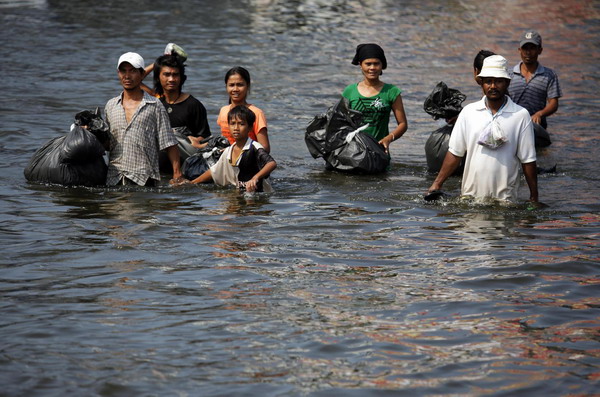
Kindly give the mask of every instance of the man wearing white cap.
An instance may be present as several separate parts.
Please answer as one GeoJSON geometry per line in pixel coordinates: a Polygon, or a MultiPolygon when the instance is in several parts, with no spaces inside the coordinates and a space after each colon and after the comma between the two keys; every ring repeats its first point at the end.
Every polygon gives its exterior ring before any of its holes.
{"type": "Polygon", "coordinates": [[[456,169],[465,155],[466,158],[460,194],[482,200],[488,199],[517,202],[520,173],[518,169],[522,168],[530,192],[529,201],[538,202],[536,155],[532,122],[527,110],[513,102],[507,95],[510,79],[505,58],[498,55],[491,55],[484,60],[482,69],[478,76],[484,95],[480,101],[467,105],[460,114],[454,127],[449,143],[449,148],[438,176],[429,189],[429,193],[440,190],[444,182],[456,169]]]}
{"type": "Polygon", "coordinates": [[[159,100],[145,93],[141,88],[141,84],[144,74],[144,60],[138,53],[128,52],[120,57],[117,65],[118,75],[123,91],[120,95],[108,101],[105,110],[107,121],[110,127],[110,160],[106,183],[110,186],[121,184],[136,184],[142,186],[153,186],[160,180],[159,163],[159,151],[166,149],[173,168],[173,178],[172,183],[182,179],[179,151],[177,147],[178,142],[171,130],[167,112],[159,100]]]}

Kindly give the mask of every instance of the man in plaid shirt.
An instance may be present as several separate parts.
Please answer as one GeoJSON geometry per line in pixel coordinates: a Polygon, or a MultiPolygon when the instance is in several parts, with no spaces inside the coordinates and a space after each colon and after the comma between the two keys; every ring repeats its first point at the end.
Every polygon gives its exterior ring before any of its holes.
{"type": "Polygon", "coordinates": [[[124,92],[108,101],[105,108],[106,119],[110,127],[110,160],[106,184],[110,186],[120,184],[127,185],[154,186],[160,180],[159,163],[159,151],[166,149],[173,168],[173,175],[172,184],[180,182],[182,178],[180,167],[180,158],[177,140],[172,132],[167,112],[159,100],[146,93],[140,88],[144,73],[144,60],[138,53],[127,52],[120,57],[118,63],[118,76],[124,92]]]}

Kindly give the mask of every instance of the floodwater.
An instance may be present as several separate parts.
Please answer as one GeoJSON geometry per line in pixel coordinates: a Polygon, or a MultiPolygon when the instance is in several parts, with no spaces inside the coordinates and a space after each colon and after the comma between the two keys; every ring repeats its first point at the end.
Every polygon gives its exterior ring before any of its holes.
{"type": "MultiPolygon", "coordinates": [[[[0,98],[1,205],[0,314],[0,396],[55,396],[406,395],[586,395],[598,392],[600,380],[600,182],[598,162],[600,155],[600,3],[596,1],[492,1],[306,0],[138,1],[0,1],[3,94],[0,98]],[[275,160],[274,194],[247,196],[232,189],[210,186],[113,189],[68,188],[27,183],[22,172],[34,151],[46,141],[67,131],[77,111],[101,106],[119,92],[115,63],[123,51],[138,51],[148,62],[160,55],[168,41],[181,45],[189,54],[187,90],[205,103],[214,133],[219,108],[227,102],[223,81],[225,70],[238,64],[249,68],[254,81],[250,100],[266,112],[275,160]],[[559,112],[548,120],[553,145],[539,153],[539,166],[557,166],[557,172],[539,176],[540,197],[546,208],[474,206],[454,201],[428,205],[420,198],[434,177],[427,175],[423,146],[430,132],[440,126],[422,110],[423,101],[439,80],[464,92],[471,103],[482,95],[472,78],[471,62],[478,49],[490,49],[517,63],[518,36],[529,27],[540,30],[545,42],[541,62],[557,71],[564,92],[559,112]],[[322,159],[312,160],[304,143],[304,129],[313,117],[335,103],[345,85],[360,80],[359,70],[350,64],[357,43],[378,42],[387,50],[388,66],[382,79],[402,88],[410,130],[392,146],[393,166],[384,176],[353,176],[325,171],[322,159]]],[[[456,197],[461,180],[452,177],[444,187],[456,197]]],[[[523,182],[522,199],[529,197],[523,182]]]]}

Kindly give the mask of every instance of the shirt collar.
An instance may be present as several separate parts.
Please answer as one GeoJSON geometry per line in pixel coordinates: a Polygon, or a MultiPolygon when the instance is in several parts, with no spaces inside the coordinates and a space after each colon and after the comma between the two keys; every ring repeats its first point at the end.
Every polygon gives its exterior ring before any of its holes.
{"type": "MultiPolygon", "coordinates": [[[[505,105],[504,104],[503,112],[513,113],[518,111],[519,110],[517,106],[508,95],[504,95],[507,99],[507,101],[505,105]]],[[[481,100],[475,103],[475,106],[476,110],[482,111],[487,110],[486,102],[485,100],[485,96],[483,96],[481,100]]]]}
{"type": "MultiPolygon", "coordinates": [[[[544,73],[545,69],[543,65],[542,64],[538,62],[538,66],[534,74],[535,75],[544,73]]],[[[516,65],[514,66],[513,71],[514,74],[518,74],[521,75],[520,66],[521,66],[523,62],[521,61],[516,65]]]]}
{"type": "Polygon", "coordinates": [[[232,159],[233,151],[233,147],[235,143],[230,146],[230,149],[227,155],[228,162],[234,166],[238,166],[241,159],[243,153],[249,150],[251,146],[253,141],[249,136],[244,146],[240,155],[236,160],[236,164],[233,164],[232,159]]]}
{"type": "MultiPolygon", "coordinates": [[[[158,99],[150,95],[145,91],[143,91],[142,104],[149,103],[155,103],[159,100],[158,99]]],[[[124,92],[123,92],[119,95],[118,99],[118,103],[121,104],[123,100],[123,96],[124,92]]]]}

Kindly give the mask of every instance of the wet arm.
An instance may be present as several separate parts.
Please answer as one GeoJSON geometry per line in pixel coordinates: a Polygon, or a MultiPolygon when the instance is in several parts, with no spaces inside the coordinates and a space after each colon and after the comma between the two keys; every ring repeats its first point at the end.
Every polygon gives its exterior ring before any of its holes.
{"type": "Polygon", "coordinates": [[[270,145],[268,136],[267,129],[268,128],[264,127],[259,130],[260,131],[256,134],[257,136],[257,140],[264,148],[267,153],[270,153],[270,145]]]}
{"type": "Polygon", "coordinates": [[[462,157],[457,156],[448,151],[446,154],[442,167],[436,178],[430,187],[428,192],[441,189],[443,184],[448,177],[453,174],[460,164],[462,157]]]}
{"type": "MultiPolygon", "coordinates": [[[[140,86],[146,92],[150,95],[152,96],[156,96],[156,92],[151,88],[144,83],[142,82],[140,86]]],[[[151,65],[146,66],[142,79],[145,79],[149,73],[150,74],[153,71],[154,67],[154,63],[149,64],[151,65]]]]}
{"type": "Polygon", "coordinates": [[[532,121],[540,125],[543,117],[547,117],[555,113],[558,109],[559,105],[558,98],[549,98],[547,103],[545,107],[531,116],[532,121]]]}
{"type": "Polygon", "coordinates": [[[246,189],[248,192],[252,192],[256,190],[259,181],[266,178],[276,169],[277,165],[274,160],[269,162],[250,180],[246,184],[246,189]]]}
{"type": "Polygon", "coordinates": [[[398,96],[392,105],[392,110],[394,114],[396,120],[398,124],[394,130],[389,134],[385,137],[378,142],[383,145],[387,153],[390,143],[397,139],[398,139],[407,131],[408,125],[404,109],[401,95],[398,96]]]}
{"type": "Polygon", "coordinates": [[[201,136],[200,137],[196,137],[189,135],[191,136],[187,136],[188,139],[193,147],[200,149],[201,149],[205,148],[208,144],[208,142],[201,143],[205,138],[201,136]]]}
{"type": "Polygon", "coordinates": [[[180,166],[180,155],[179,150],[177,145],[174,145],[167,148],[167,154],[172,166],[173,172],[173,181],[178,181],[182,178],[182,174],[180,166]]]}
{"type": "Polygon", "coordinates": [[[195,179],[190,182],[194,184],[213,182],[212,173],[210,169],[206,171],[205,172],[195,179]]]}
{"type": "Polygon", "coordinates": [[[522,166],[523,172],[530,191],[530,196],[529,201],[534,202],[538,202],[538,198],[537,175],[537,170],[536,161],[528,163],[523,163],[522,166]]]}

